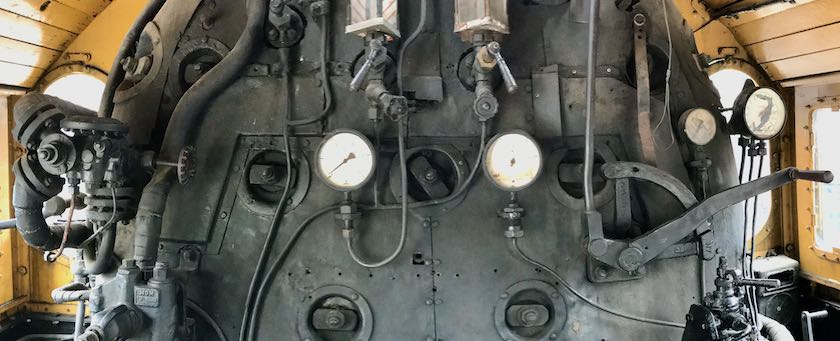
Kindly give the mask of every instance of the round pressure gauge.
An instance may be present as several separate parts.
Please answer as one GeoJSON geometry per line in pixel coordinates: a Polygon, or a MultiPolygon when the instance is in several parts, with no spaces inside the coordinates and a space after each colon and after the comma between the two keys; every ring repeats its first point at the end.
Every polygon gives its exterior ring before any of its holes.
{"type": "Polygon", "coordinates": [[[317,174],[327,185],[336,190],[343,191],[350,191],[360,188],[372,177],[375,165],[375,155],[373,147],[367,138],[357,131],[345,129],[339,129],[327,135],[318,148],[316,154],[316,164],[317,174]]]}
{"type": "Polygon", "coordinates": [[[542,157],[540,149],[535,140],[527,134],[521,131],[509,131],[496,136],[489,143],[484,158],[484,169],[487,176],[495,185],[501,189],[512,192],[521,190],[532,184],[540,174],[542,167],[542,157]]]}
{"type": "Polygon", "coordinates": [[[683,136],[692,143],[699,146],[703,146],[709,143],[714,137],[717,131],[717,125],[714,115],[708,110],[701,108],[695,108],[688,110],[681,115],[679,122],[679,128],[683,136]]]}
{"type": "Polygon", "coordinates": [[[785,103],[780,94],[770,88],[753,88],[751,89],[746,89],[738,98],[733,109],[733,127],[737,132],[745,135],[749,135],[757,139],[764,140],[775,137],[781,131],[785,124],[787,115],[785,103]]]}

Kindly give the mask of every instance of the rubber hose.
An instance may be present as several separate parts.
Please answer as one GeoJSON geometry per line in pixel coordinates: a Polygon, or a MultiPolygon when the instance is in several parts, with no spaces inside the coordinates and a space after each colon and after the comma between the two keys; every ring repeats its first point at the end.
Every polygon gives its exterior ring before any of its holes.
{"type": "Polygon", "coordinates": [[[124,80],[125,72],[121,63],[134,49],[136,43],[147,24],[152,21],[159,12],[166,0],[151,0],[137,18],[129,29],[120,46],[108,76],[98,112],[98,117],[106,117],[110,118],[113,114],[115,94],[120,83],[124,80]]]}
{"type": "Polygon", "coordinates": [[[758,316],[761,327],[761,334],[768,338],[768,340],[773,341],[795,341],[795,339],[790,331],[783,325],[775,320],[763,315],[759,314],[758,316]]]}
{"type": "MultiPolygon", "coordinates": [[[[249,61],[261,38],[263,25],[267,12],[267,2],[260,0],[248,0],[247,5],[248,18],[245,29],[232,50],[214,67],[187,90],[176,106],[167,127],[159,158],[166,160],[176,160],[180,150],[191,139],[195,129],[206,112],[206,106],[233,82],[237,79],[249,61]]],[[[163,214],[170,189],[175,180],[175,173],[171,167],[160,167],[155,173],[151,182],[144,188],[137,214],[137,229],[135,235],[135,258],[141,268],[152,268],[156,259],[163,214]]]]}
{"type": "Polygon", "coordinates": [[[16,220],[18,230],[25,241],[31,246],[47,251],[55,250],[59,247],[63,238],[63,228],[56,226],[48,226],[42,211],[44,202],[50,198],[50,195],[45,195],[37,191],[28,184],[20,166],[20,159],[14,165],[15,180],[12,198],[16,220]]]}
{"type": "Polygon", "coordinates": [[[191,141],[205,113],[207,105],[215,99],[241,75],[244,69],[251,61],[252,56],[263,36],[263,26],[267,13],[267,1],[261,0],[248,0],[247,5],[247,18],[246,27],[233,48],[221,61],[204,75],[187,90],[176,106],[166,130],[165,136],[161,151],[162,158],[166,160],[176,160],[181,149],[191,141]]]}
{"type": "Polygon", "coordinates": [[[86,265],[85,268],[85,273],[89,275],[97,275],[102,274],[108,271],[114,263],[112,262],[113,258],[112,257],[114,250],[116,238],[116,232],[113,226],[105,228],[105,229],[102,233],[102,238],[98,247],[94,254],[94,249],[92,245],[85,247],[83,253],[86,265]]]}
{"type": "Polygon", "coordinates": [[[174,171],[170,166],[157,171],[151,181],[145,186],[138,205],[134,244],[134,257],[141,269],[148,269],[154,266],[157,256],[158,247],[162,226],[163,213],[165,208],[168,195],[174,181],[173,177],[174,171]]]}

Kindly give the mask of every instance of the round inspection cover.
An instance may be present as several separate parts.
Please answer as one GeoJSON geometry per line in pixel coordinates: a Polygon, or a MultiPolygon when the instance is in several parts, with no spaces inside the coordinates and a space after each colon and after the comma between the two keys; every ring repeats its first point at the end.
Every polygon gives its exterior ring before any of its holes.
{"type": "MultiPolygon", "coordinates": [[[[579,149],[564,148],[553,151],[546,161],[544,167],[547,167],[545,171],[548,176],[548,185],[553,197],[563,205],[571,209],[582,210],[584,207],[584,201],[582,197],[582,192],[578,195],[567,183],[561,183],[560,174],[562,164],[578,164],[582,167],[582,162],[577,162],[581,159],[571,154],[579,149]]],[[[595,207],[600,207],[610,202],[615,197],[615,184],[614,180],[606,180],[603,186],[594,186],[594,203],[595,207]]],[[[599,163],[617,162],[617,158],[610,147],[605,144],[598,143],[595,147],[595,155],[596,171],[599,163]]],[[[579,188],[582,191],[582,181],[579,188]]]]}
{"type": "MultiPolygon", "coordinates": [[[[285,152],[280,150],[264,150],[256,152],[246,163],[244,175],[237,191],[240,198],[248,209],[255,213],[263,215],[273,215],[277,208],[277,204],[282,193],[285,177],[279,177],[275,184],[253,184],[251,173],[255,166],[271,166],[275,168],[282,168],[285,174],[285,152]]],[[[300,205],[308,192],[311,176],[310,166],[306,157],[292,154],[291,187],[286,208],[287,213],[300,205]]]]}
{"type": "Polygon", "coordinates": [[[558,339],[565,325],[567,318],[567,310],[565,300],[555,287],[545,282],[536,280],[526,280],[515,284],[508,288],[499,296],[494,313],[494,320],[497,331],[503,340],[520,341],[549,340],[558,339]],[[539,325],[531,326],[512,326],[509,320],[509,310],[513,306],[530,306],[543,307],[548,313],[547,319],[543,319],[539,325]]]}
{"type": "MultiPolygon", "coordinates": [[[[408,202],[412,203],[443,199],[456,192],[465,182],[469,175],[470,169],[462,153],[453,145],[430,145],[412,148],[406,150],[407,170],[409,181],[408,202]],[[413,162],[423,161],[435,170],[436,181],[432,181],[444,187],[437,186],[443,191],[436,191],[431,188],[424,189],[424,185],[432,187],[430,183],[421,183],[425,180],[415,176],[410,168],[413,163],[415,167],[424,165],[413,162]]],[[[388,183],[391,193],[398,202],[402,200],[401,185],[401,174],[398,155],[395,155],[389,167],[388,178],[388,183]]],[[[425,216],[438,215],[451,210],[458,206],[465,196],[460,196],[443,204],[417,208],[413,210],[419,215],[425,216]]]]}
{"type": "Polygon", "coordinates": [[[349,287],[338,285],[328,285],[315,290],[304,297],[303,303],[299,308],[297,320],[297,329],[300,340],[321,341],[329,341],[334,339],[324,337],[323,332],[315,331],[311,318],[318,308],[339,308],[351,310],[357,314],[357,324],[351,335],[344,335],[338,339],[351,341],[365,341],[370,340],[373,330],[373,318],[372,311],[368,302],[361,294],[349,287]]]}

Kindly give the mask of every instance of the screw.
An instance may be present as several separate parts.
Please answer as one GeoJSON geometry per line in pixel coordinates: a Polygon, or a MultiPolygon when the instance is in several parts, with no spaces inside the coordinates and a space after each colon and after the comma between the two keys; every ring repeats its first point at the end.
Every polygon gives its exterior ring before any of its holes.
{"type": "Polygon", "coordinates": [[[43,160],[49,159],[50,155],[51,155],[50,151],[44,148],[38,150],[38,157],[41,159],[45,159],[43,160]]]}
{"type": "Polygon", "coordinates": [[[270,168],[267,168],[263,170],[261,175],[264,179],[268,180],[274,177],[275,174],[274,169],[270,168]]]}
{"type": "Polygon", "coordinates": [[[607,277],[608,276],[608,272],[607,269],[602,266],[600,266],[596,268],[595,273],[597,277],[602,279],[607,277]]]}
{"type": "Polygon", "coordinates": [[[539,317],[539,313],[533,309],[526,309],[520,312],[520,320],[526,325],[532,325],[536,323],[539,317]]]}
{"type": "Polygon", "coordinates": [[[427,299],[426,301],[425,299],[425,304],[428,305],[430,305],[434,303],[431,299],[427,299]]]}

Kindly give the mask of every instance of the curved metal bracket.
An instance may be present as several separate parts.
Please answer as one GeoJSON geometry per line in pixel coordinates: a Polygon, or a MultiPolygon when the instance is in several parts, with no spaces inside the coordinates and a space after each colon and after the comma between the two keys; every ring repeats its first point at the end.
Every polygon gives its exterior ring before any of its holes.
{"type": "MultiPolygon", "coordinates": [[[[612,266],[633,272],[662,253],[669,247],[687,236],[705,223],[714,215],[728,207],[760,194],[774,189],[798,179],[829,183],[834,180],[832,173],[828,171],[802,171],[795,168],[787,168],[762,178],[723,191],[695,205],[678,217],[655,228],[641,236],[629,242],[600,238],[591,240],[589,250],[591,255],[597,260],[612,266]]],[[[621,174],[627,175],[645,173],[651,170],[632,163],[614,163],[603,167],[613,175],[621,174]],[[626,174],[629,166],[630,173],[626,174]]],[[[662,183],[670,182],[673,177],[667,176],[653,178],[655,183],[667,189],[662,183]]],[[[673,188],[679,192],[678,187],[686,187],[682,184],[673,188]]],[[[637,176],[644,180],[645,176],[637,176]]]]}

